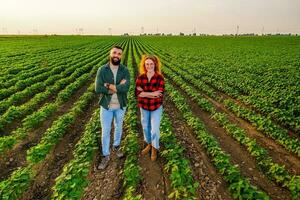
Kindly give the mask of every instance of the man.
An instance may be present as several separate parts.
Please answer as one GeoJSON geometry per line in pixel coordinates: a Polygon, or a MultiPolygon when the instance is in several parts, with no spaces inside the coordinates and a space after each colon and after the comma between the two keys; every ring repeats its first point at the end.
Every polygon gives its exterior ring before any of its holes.
{"type": "Polygon", "coordinates": [[[129,72],[126,66],[122,65],[121,62],[122,53],[123,49],[119,46],[114,45],[110,51],[109,62],[103,66],[98,69],[95,84],[95,90],[97,94],[100,94],[100,98],[99,102],[100,108],[100,118],[102,130],[102,136],[101,140],[102,144],[102,151],[103,157],[100,163],[97,168],[101,170],[106,168],[108,164],[110,159],[109,155],[110,155],[110,140],[111,124],[114,119],[114,134],[113,149],[116,153],[117,157],[122,158],[123,154],[120,148],[120,144],[122,135],[122,128],[124,116],[126,110],[127,98],[127,93],[129,89],[130,83],[130,79],[129,72]]]}

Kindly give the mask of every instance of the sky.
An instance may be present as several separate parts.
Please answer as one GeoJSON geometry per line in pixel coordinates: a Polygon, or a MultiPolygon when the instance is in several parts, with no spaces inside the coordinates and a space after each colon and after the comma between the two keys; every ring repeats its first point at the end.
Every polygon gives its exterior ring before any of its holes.
{"type": "Polygon", "coordinates": [[[6,0],[0,0],[0,34],[68,34],[111,35],[117,35],[127,33],[131,34],[150,33],[166,33],[178,34],[181,32],[187,34],[195,32],[198,34],[235,34],[239,25],[238,33],[255,33],[259,34],[276,33],[295,33],[300,34],[300,0],[180,0],[105,0],[6,0]]]}

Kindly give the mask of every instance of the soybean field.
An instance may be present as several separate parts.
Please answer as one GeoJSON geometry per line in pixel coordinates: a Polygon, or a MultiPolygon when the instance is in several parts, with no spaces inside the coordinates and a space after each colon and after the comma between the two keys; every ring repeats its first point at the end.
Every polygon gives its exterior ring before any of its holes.
{"type": "Polygon", "coordinates": [[[220,200],[241,199],[281,200],[300,199],[300,36],[85,36],[0,36],[0,199],[6,200],[75,199],[89,200],[112,199],[169,199],[188,200],[197,199],[220,200]],[[131,78],[131,85],[128,94],[128,103],[123,128],[123,136],[121,145],[126,157],[119,160],[113,151],[107,168],[103,171],[95,169],[101,157],[101,128],[98,103],[99,97],[95,92],[95,79],[97,70],[108,62],[109,51],[114,44],[123,47],[122,63],[128,67],[131,78]],[[162,65],[162,72],[165,79],[164,109],[160,129],[160,150],[156,163],[140,154],[143,147],[143,136],[134,87],[142,54],[154,54],[160,58],[162,65]]]}

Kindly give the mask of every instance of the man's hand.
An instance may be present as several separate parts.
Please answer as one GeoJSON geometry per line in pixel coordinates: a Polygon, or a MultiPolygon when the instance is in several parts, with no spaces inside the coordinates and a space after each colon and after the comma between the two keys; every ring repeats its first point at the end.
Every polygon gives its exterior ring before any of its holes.
{"type": "Polygon", "coordinates": [[[120,83],[121,84],[125,84],[126,83],[126,79],[122,79],[120,83]]]}
{"type": "MultiPolygon", "coordinates": [[[[112,93],[116,93],[117,91],[116,86],[113,84],[109,84],[108,90],[109,89],[112,93]]],[[[120,82],[120,84],[125,84],[126,83],[126,79],[122,79],[120,82]]]]}
{"type": "Polygon", "coordinates": [[[108,89],[115,93],[117,92],[116,86],[112,84],[109,84],[109,88],[108,89]]]}

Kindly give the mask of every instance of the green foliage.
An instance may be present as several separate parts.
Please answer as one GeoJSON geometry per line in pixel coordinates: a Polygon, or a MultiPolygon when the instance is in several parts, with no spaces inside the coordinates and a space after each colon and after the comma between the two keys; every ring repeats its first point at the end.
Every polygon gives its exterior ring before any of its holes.
{"type": "Polygon", "coordinates": [[[85,127],[85,131],[83,136],[76,145],[76,147],[73,153],[74,157],[69,163],[64,166],[62,174],[56,178],[55,183],[53,187],[53,193],[51,199],[80,199],[84,191],[84,189],[88,184],[87,176],[93,160],[93,156],[98,148],[97,145],[97,139],[100,135],[99,131],[100,129],[99,108],[94,113],[92,117],[85,127]]]}

